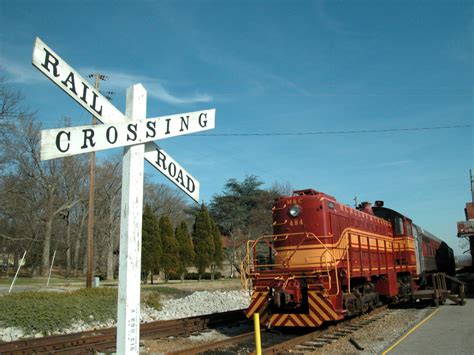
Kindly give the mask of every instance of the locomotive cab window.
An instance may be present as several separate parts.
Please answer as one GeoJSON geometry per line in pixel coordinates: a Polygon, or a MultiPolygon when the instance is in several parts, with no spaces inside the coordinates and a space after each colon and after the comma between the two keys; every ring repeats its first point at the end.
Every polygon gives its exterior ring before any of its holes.
{"type": "Polygon", "coordinates": [[[395,235],[403,235],[404,233],[403,221],[401,217],[395,217],[394,220],[394,231],[395,235]]]}

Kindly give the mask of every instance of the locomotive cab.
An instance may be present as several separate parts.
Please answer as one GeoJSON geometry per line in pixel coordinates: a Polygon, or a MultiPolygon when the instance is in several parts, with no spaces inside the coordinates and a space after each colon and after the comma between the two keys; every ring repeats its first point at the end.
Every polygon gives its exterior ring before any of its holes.
{"type": "Polygon", "coordinates": [[[413,236],[413,232],[412,221],[408,218],[398,212],[388,208],[383,207],[383,201],[376,201],[375,205],[372,208],[373,213],[378,217],[386,220],[391,223],[393,232],[393,236],[413,236]]]}

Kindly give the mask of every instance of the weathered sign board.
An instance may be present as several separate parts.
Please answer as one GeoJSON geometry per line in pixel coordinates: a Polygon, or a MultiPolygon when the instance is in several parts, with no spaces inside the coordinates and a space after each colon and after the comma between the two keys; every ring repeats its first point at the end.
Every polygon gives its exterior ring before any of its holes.
{"type": "Polygon", "coordinates": [[[166,177],[193,199],[199,202],[199,182],[182,167],[166,152],[152,141],[212,129],[215,125],[215,109],[206,110],[146,119],[146,91],[140,83],[127,90],[125,116],[78,73],[41,40],[37,37],[34,47],[32,64],[83,107],[97,118],[103,125],[61,128],[42,131],[41,146],[41,159],[45,160],[118,147],[125,147],[123,157],[120,244],[119,285],[117,319],[117,354],[139,354],[140,302],[141,240],[143,198],[144,158],[166,177]]]}
{"type": "Polygon", "coordinates": [[[129,122],[122,122],[114,124],[92,125],[43,130],[41,138],[41,160],[46,160],[118,147],[150,142],[159,139],[163,139],[198,132],[214,128],[215,110],[200,111],[129,122]]]}
{"type": "MultiPolygon", "coordinates": [[[[97,90],[86,80],[40,39],[36,38],[34,47],[32,64],[46,76],[84,108],[97,118],[101,122],[105,124],[114,124],[126,122],[125,116],[114,106],[97,90]]],[[[145,147],[147,153],[144,158],[166,177],[177,185],[180,189],[197,202],[199,202],[199,196],[200,186],[198,181],[182,167],[176,163],[173,165],[172,169],[168,169],[169,164],[165,162],[175,161],[166,151],[152,142],[148,142],[145,147]],[[178,175],[173,176],[169,173],[174,171],[174,167],[176,167],[176,171],[183,176],[183,181],[191,181],[188,185],[180,180],[177,180],[178,175]]]]}

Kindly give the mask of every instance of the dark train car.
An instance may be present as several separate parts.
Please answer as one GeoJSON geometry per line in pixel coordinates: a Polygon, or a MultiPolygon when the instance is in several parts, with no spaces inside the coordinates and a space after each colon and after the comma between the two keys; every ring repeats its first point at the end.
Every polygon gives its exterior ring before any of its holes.
{"type": "Polygon", "coordinates": [[[446,243],[435,236],[418,225],[414,224],[414,234],[418,251],[417,255],[420,266],[418,273],[420,275],[431,272],[443,272],[454,277],[455,273],[455,259],[453,250],[446,243]]]}
{"type": "Polygon", "coordinates": [[[442,262],[441,241],[413,223],[410,218],[383,206],[383,202],[379,201],[373,206],[365,202],[356,209],[341,204],[334,197],[311,189],[295,191],[293,196],[276,199],[273,208],[273,235],[261,237],[248,243],[246,260],[244,260],[242,274],[252,280],[253,290],[251,303],[246,313],[248,318],[258,311],[263,326],[283,326],[316,327],[326,321],[333,321],[364,312],[387,300],[410,299],[413,290],[419,287],[418,274],[438,269],[437,262],[442,262]]]}

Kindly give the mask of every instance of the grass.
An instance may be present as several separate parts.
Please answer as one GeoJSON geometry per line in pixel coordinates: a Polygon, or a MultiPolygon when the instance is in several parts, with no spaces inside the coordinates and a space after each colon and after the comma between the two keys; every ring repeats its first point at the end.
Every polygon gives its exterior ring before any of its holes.
{"type": "MultiPolygon", "coordinates": [[[[116,320],[117,304],[117,288],[108,288],[102,287],[89,289],[85,288],[70,292],[46,292],[42,291],[34,292],[19,292],[4,296],[0,296],[0,327],[19,327],[26,333],[31,334],[41,333],[47,335],[59,330],[70,327],[77,322],[91,323],[96,322],[104,322],[111,319],[116,320]]],[[[141,302],[155,309],[161,309],[161,297],[183,297],[190,292],[167,287],[152,287],[144,287],[141,293],[141,302]]]]}
{"type": "Polygon", "coordinates": [[[31,334],[35,333],[50,334],[55,331],[71,326],[75,322],[81,321],[88,323],[95,321],[102,322],[116,317],[116,313],[117,291],[113,289],[101,288],[94,289],[83,289],[71,292],[64,293],[40,292],[26,292],[14,293],[0,298],[0,324],[4,327],[18,327],[31,334]]]}
{"type": "Polygon", "coordinates": [[[152,285],[146,286],[146,285],[141,288],[142,292],[147,293],[159,293],[159,294],[168,296],[174,298],[181,298],[186,296],[192,293],[191,291],[180,289],[174,287],[164,286],[156,286],[152,285]]]}
{"type": "MultiPolygon", "coordinates": [[[[58,286],[81,285],[85,285],[85,278],[67,278],[61,277],[51,277],[49,284],[49,286],[58,286]]],[[[47,281],[47,277],[18,277],[15,282],[15,285],[28,285],[42,287],[46,287],[47,281]]],[[[10,286],[13,280],[13,276],[10,275],[9,277],[4,276],[0,277],[0,285],[6,285],[10,286]]]]}
{"type": "MultiPolygon", "coordinates": [[[[14,292],[9,295],[0,296],[0,327],[19,327],[26,333],[32,335],[38,333],[46,335],[62,329],[70,327],[77,322],[91,323],[96,322],[104,322],[111,319],[116,320],[117,304],[117,282],[101,282],[101,287],[90,289],[82,288],[78,290],[67,292],[40,291],[46,289],[47,278],[35,278],[21,277],[16,281],[15,286],[22,285],[35,291],[21,292],[14,292]],[[103,287],[109,285],[113,287],[103,287]]],[[[237,280],[221,280],[212,282],[204,281],[199,282],[193,281],[161,283],[153,285],[141,285],[141,303],[157,309],[161,309],[162,300],[170,298],[182,298],[197,290],[230,289],[236,289],[240,286],[237,280]]],[[[65,279],[59,277],[50,279],[50,288],[61,287],[65,289],[74,289],[85,285],[84,278],[65,279]]],[[[11,283],[11,279],[1,278],[0,284],[3,288],[11,283]]]]}

